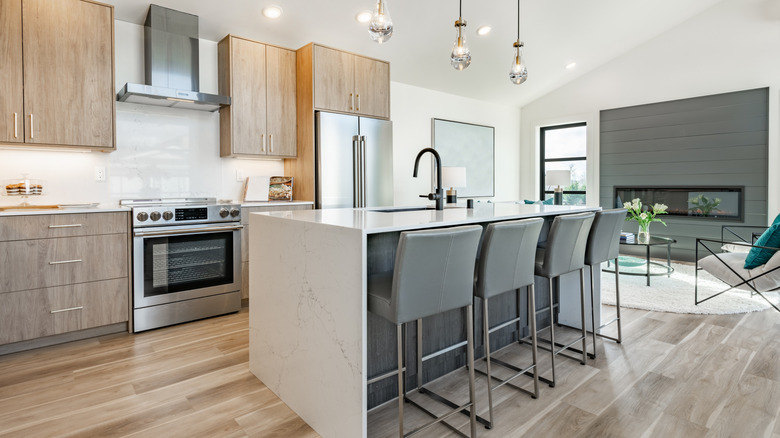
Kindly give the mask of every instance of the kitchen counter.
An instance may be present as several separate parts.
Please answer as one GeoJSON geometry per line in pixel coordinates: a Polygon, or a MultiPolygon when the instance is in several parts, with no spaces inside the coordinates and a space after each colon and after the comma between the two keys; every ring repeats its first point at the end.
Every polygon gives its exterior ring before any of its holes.
{"type": "MultiPolygon", "coordinates": [[[[99,213],[118,212],[129,212],[130,208],[109,204],[100,204],[95,207],[72,207],[53,209],[32,209],[30,208],[20,209],[0,210],[0,217],[7,216],[19,216],[38,215],[61,214],[99,213]]],[[[4,206],[0,205],[0,208],[8,208],[14,206],[4,206]]]]}
{"type": "MultiPolygon", "coordinates": [[[[252,228],[249,247],[250,260],[250,370],[323,437],[365,437],[367,433],[367,412],[371,394],[366,386],[367,379],[388,370],[375,362],[395,345],[383,345],[396,336],[385,336],[388,326],[367,312],[367,277],[373,273],[392,269],[397,239],[401,231],[500,221],[542,216],[549,222],[556,215],[600,210],[594,207],[478,203],[474,209],[451,208],[441,211],[429,210],[380,212],[375,209],[347,209],[305,210],[250,214],[249,222],[252,228]]],[[[559,306],[560,313],[579,313],[563,307],[565,302],[573,301],[568,295],[559,306]]],[[[567,285],[572,281],[579,283],[579,276],[576,272],[571,280],[561,280],[567,285]]],[[[394,395],[387,392],[382,400],[371,400],[373,405],[394,395]]],[[[598,299],[600,287],[598,280],[594,288],[598,299]]],[[[547,291],[538,287],[537,296],[547,291]]]]}

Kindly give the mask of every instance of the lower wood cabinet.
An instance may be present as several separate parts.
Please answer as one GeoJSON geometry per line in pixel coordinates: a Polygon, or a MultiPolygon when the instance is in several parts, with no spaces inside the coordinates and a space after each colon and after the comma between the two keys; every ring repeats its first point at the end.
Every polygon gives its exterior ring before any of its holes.
{"type": "Polygon", "coordinates": [[[0,294],[0,344],[16,342],[128,321],[128,278],[110,280],[0,294]]]}

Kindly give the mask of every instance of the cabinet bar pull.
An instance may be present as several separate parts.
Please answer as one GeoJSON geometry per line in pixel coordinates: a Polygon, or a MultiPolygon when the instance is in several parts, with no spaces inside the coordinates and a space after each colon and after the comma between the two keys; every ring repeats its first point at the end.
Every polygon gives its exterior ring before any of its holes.
{"type": "Polygon", "coordinates": [[[69,228],[82,227],[82,224],[68,224],[64,225],[49,225],[48,227],[49,229],[64,228],[69,228]]]}
{"type": "Polygon", "coordinates": [[[354,94],[352,93],[350,93],[350,108],[348,109],[353,110],[354,108],[354,94]]]}
{"type": "Polygon", "coordinates": [[[261,134],[261,140],[262,138],[261,147],[261,152],[265,152],[266,145],[266,141],[265,134],[261,134]]]}
{"type": "Polygon", "coordinates": [[[82,262],[82,259],[73,259],[75,260],[57,261],[53,262],[49,262],[49,265],[55,265],[64,264],[77,263],[82,262]]]}
{"type": "Polygon", "coordinates": [[[34,137],[34,118],[33,114],[30,114],[30,126],[31,130],[30,137],[32,140],[34,137]]]}
{"type": "Polygon", "coordinates": [[[78,310],[82,310],[83,308],[83,306],[77,306],[79,307],[65,308],[67,309],[53,310],[49,312],[52,314],[58,313],[71,311],[78,310]]]}
{"type": "Polygon", "coordinates": [[[270,152],[274,152],[274,147],[273,134],[270,134],[269,136],[270,148],[270,152]]]}
{"type": "Polygon", "coordinates": [[[15,112],[14,115],[14,138],[18,138],[18,113],[15,112]]]}
{"type": "Polygon", "coordinates": [[[360,111],[360,95],[358,94],[356,94],[357,100],[356,111],[360,111]]]}

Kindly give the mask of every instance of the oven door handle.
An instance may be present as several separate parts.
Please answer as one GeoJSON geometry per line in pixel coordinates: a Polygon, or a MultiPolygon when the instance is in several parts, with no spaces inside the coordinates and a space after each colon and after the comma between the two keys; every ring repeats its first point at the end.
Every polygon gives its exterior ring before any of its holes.
{"type": "Polygon", "coordinates": [[[243,225],[233,225],[235,226],[207,227],[191,229],[167,231],[159,230],[161,231],[143,231],[139,232],[137,231],[133,233],[133,237],[162,236],[192,234],[196,234],[210,232],[231,231],[243,229],[243,225]]]}

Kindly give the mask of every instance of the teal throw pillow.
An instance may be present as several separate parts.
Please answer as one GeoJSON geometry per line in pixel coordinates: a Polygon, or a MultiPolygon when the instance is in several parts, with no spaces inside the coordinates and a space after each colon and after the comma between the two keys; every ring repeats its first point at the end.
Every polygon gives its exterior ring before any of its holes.
{"type": "Polygon", "coordinates": [[[524,203],[527,204],[534,204],[535,202],[536,201],[528,200],[524,200],[524,203]]]}
{"type": "Polygon", "coordinates": [[[776,225],[780,223],[780,214],[778,214],[770,226],[772,226],[776,225]]]}
{"type": "Polygon", "coordinates": [[[545,199],[542,203],[546,205],[553,205],[554,199],[555,198],[547,198],[549,199],[545,199]]]}
{"type": "MultiPolygon", "coordinates": [[[[752,248],[746,258],[744,266],[745,269],[752,269],[765,264],[773,255],[777,251],[775,250],[760,248],[752,248]]],[[[776,223],[767,229],[758,239],[754,245],[776,248],[780,247],[780,223],[776,223]]]]}

